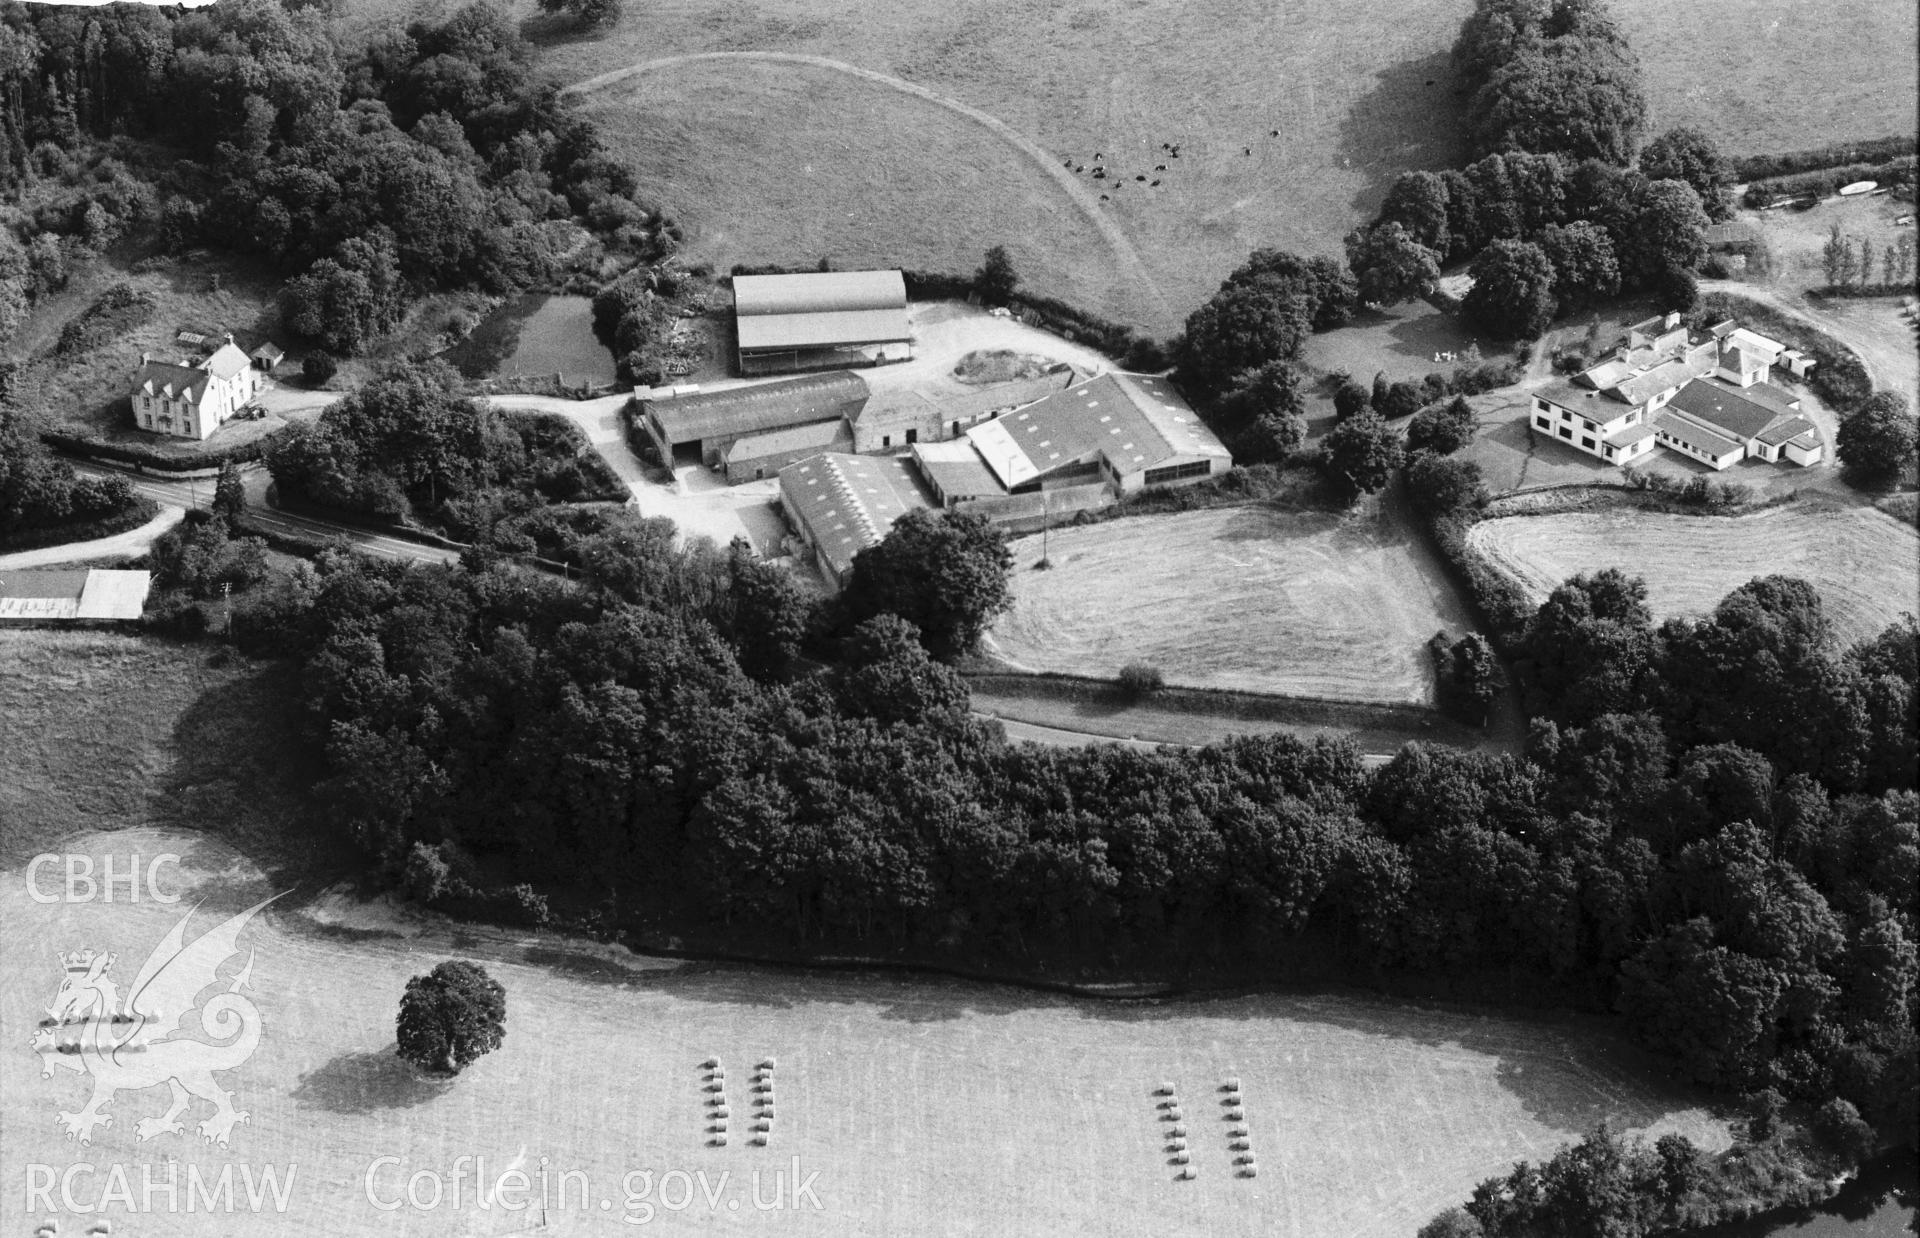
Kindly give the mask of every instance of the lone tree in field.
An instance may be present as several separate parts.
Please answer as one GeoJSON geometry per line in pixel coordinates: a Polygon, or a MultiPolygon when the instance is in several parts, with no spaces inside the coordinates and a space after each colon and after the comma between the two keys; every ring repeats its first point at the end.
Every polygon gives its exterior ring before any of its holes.
{"type": "Polygon", "coordinates": [[[880,543],[857,553],[846,597],[851,616],[857,623],[881,614],[896,614],[917,627],[929,653],[949,659],[972,649],[993,619],[1012,605],[1008,583],[1013,559],[1004,538],[984,517],[967,513],[913,511],[900,518],[880,543]]]}
{"type": "Polygon", "coordinates": [[[438,964],[430,974],[410,978],[402,999],[396,1025],[397,1054],[420,1069],[453,1076],[480,1056],[498,1047],[504,1038],[505,990],[474,963],[456,960],[438,964]]]}
{"type": "Polygon", "coordinates": [[[1894,480],[1915,458],[1917,434],[1915,417],[1902,397],[1890,392],[1879,392],[1867,398],[1854,412],[1843,419],[1836,434],[1836,453],[1850,480],[1862,485],[1879,486],[1894,480]]]}
{"type": "Polygon", "coordinates": [[[986,251],[983,263],[974,276],[974,289],[984,302],[996,306],[1004,305],[1015,295],[1019,280],[1005,246],[996,245],[986,251]]]}

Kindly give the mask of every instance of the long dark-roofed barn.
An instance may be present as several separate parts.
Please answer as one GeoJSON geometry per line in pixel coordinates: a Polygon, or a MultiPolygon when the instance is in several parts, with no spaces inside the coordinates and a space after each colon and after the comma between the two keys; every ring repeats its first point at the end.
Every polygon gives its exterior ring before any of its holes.
{"type": "Polygon", "coordinates": [[[865,366],[912,358],[912,344],[904,279],[899,270],[734,276],[738,368],[745,375],[865,366]]]}
{"type": "Polygon", "coordinates": [[[715,469],[724,467],[728,449],[740,438],[796,427],[852,420],[870,395],[866,382],[857,374],[841,371],[677,396],[637,395],[635,412],[639,425],[653,440],[665,463],[690,463],[696,459],[715,469]]]}

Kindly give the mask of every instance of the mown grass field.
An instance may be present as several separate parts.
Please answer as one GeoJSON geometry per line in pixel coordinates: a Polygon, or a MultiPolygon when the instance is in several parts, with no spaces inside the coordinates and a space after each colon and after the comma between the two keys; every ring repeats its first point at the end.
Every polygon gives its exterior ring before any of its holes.
{"type": "Polygon", "coordinates": [[[1440,628],[1458,635],[1472,625],[1460,601],[1421,545],[1401,529],[1377,517],[1272,513],[1253,507],[1138,518],[1054,530],[1046,540],[1051,569],[1034,570],[1043,546],[1037,535],[1014,541],[1014,606],[990,632],[988,650],[1017,669],[1110,677],[1132,662],[1157,666],[1169,683],[1360,701],[1429,703],[1432,693],[1430,661],[1423,643],[1440,628]]]}
{"type": "Polygon", "coordinates": [[[1700,517],[1638,511],[1585,512],[1493,519],[1474,525],[1468,542],[1520,582],[1536,602],[1571,575],[1616,566],[1645,580],[1656,621],[1671,616],[1698,616],[1710,612],[1726,594],[1755,577],[1779,573],[1806,579],[1818,589],[1839,641],[1847,644],[1876,634],[1905,612],[1920,612],[1920,536],[1913,527],[1871,508],[1804,502],[1737,517],[1700,517]]]}
{"type": "MultiPolygon", "coordinates": [[[[651,1202],[652,1228],[708,1232],[705,1202],[628,1201],[622,1179],[630,1171],[706,1173],[724,1212],[737,1211],[771,1230],[818,1235],[973,1233],[1403,1235],[1516,1158],[1538,1159],[1603,1119],[1639,1132],[1683,1131],[1711,1147],[1727,1132],[1602,1026],[1344,997],[1236,996],[1216,1001],[1087,1001],[913,976],[821,973],[649,961],[569,939],[448,924],[320,888],[299,837],[328,838],[324,822],[300,818],[296,775],[307,761],[284,712],[291,686],[259,666],[209,664],[206,647],[33,631],[0,635],[0,1212],[36,1220],[25,1167],[83,1163],[70,1183],[84,1205],[97,1202],[120,1164],[140,1192],[140,1166],[216,1180],[224,1167],[294,1167],[285,1210],[212,1218],[180,1207],[133,1216],[108,1205],[113,1233],[444,1236],[522,1233],[542,1220],[533,1212],[479,1211],[469,1166],[459,1209],[376,1211],[366,1193],[391,1203],[412,1173],[451,1174],[460,1156],[484,1156],[494,1176],[521,1155],[538,1192],[540,1167],[589,1175],[587,1211],[577,1184],[543,1219],[560,1234],[604,1233],[651,1202]],[[55,1118],[85,1102],[88,1085],[69,1071],[44,1076],[26,1043],[62,977],[52,952],[94,949],[118,954],[113,972],[124,985],[180,916],[195,911],[187,940],[268,894],[288,890],[240,939],[260,1013],[258,1049],[219,1079],[250,1118],[225,1149],[168,1134],[142,1144],[134,1126],[167,1106],[161,1088],[119,1093],[91,1147],[64,1141],[55,1118]],[[392,1055],[394,1009],[407,978],[450,956],[481,960],[509,993],[504,1045],[450,1086],[403,1069],[392,1055]],[[181,858],[160,869],[160,891],[183,901],[38,902],[27,892],[26,860],[43,850],[125,870],[132,854],[181,858]],[[749,1174],[817,1171],[821,1211],[754,1212],[749,1174]],[[1198,1179],[1175,1182],[1151,1089],[1170,1079],[1178,1087],[1198,1179]],[[1217,1087],[1242,1079],[1258,1179],[1235,1178],[1217,1087]],[[729,1145],[711,1148],[698,1062],[717,1054],[728,1069],[729,1145]],[[760,1057],[776,1057],[773,1142],[753,1147],[748,1076],[760,1057]]],[[[61,1233],[96,1219],[62,1216],[61,1233]]]]}
{"type": "MultiPolygon", "coordinates": [[[[1331,4],[1148,0],[1122,7],[1074,0],[917,0],[878,8],[848,0],[663,0],[604,36],[571,37],[534,18],[547,68],[564,83],[667,57],[719,51],[807,52],[900,77],[990,113],[1045,149],[1090,170],[1099,156],[1124,185],[1103,205],[1145,259],[1164,302],[1085,252],[1085,224],[1056,189],[1048,206],[999,138],[939,108],[892,106],[877,131],[863,97],[800,67],[748,71],[682,64],[611,89],[596,106],[649,183],[689,225],[693,253],[715,260],[880,261],[970,271],[985,243],[1004,241],[1035,288],[1092,306],[1112,307],[1149,329],[1169,330],[1256,244],[1332,253],[1400,170],[1457,162],[1457,103],[1447,52],[1468,5],[1461,0],[1345,0],[1331,4]]],[[[1735,153],[1808,147],[1913,128],[1915,10],[1903,0],[1864,0],[1833,21],[1786,0],[1745,0],[1694,6],[1622,0],[1613,5],[1644,67],[1656,126],[1696,124],[1735,153]]],[[[515,14],[533,17],[533,0],[516,0],[515,14]]],[[[403,8],[369,1],[364,14],[403,8]]]]}

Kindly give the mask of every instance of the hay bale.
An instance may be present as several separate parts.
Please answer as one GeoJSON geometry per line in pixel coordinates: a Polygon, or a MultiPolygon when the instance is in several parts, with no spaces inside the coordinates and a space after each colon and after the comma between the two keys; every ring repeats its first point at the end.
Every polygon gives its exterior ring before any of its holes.
{"type": "Polygon", "coordinates": [[[1184,1151],[1177,1151],[1171,1156],[1172,1163],[1179,1165],[1184,1165],[1190,1163],[1190,1157],[1188,1152],[1184,1151]]]}
{"type": "Polygon", "coordinates": [[[720,1060],[716,1057],[709,1057],[701,1062],[701,1068],[706,1069],[713,1069],[717,1068],[721,1065],[720,1060]]]}
{"type": "Polygon", "coordinates": [[[1251,1163],[1240,1168],[1239,1172],[1241,1177],[1252,1178],[1257,1177],[1258,1171],[1256,1166],[1251,1163]]]}
{"type": "Polygon", "coordinates": [[[1230,1150],[1238,1152],[1250,1151],[1250,1142],[1245,1139],[1235,1139],[1230,1142],[1230,1150]]]}
{"type": "Polygon", "coordinates": [[[761,1070],[771,1071],[776,1067],[776,1059],[772,1056],[768,1056],[760,1061],[758,1065],[761,1070]]]}
{"type": "Polygon", "coordinates": [[[1236,1076],[1227,1078],[1221,1090],[1231,1093],[1238,1093],[1241,1089],[1240,1079],[1236,1076]]]}
{"type": "Polygon", "coordinates": [[[726,1133],[720,1133],[709,1139],[708,1145],[712,1147],[721,1147],[727,1145],[728,1139],[726,1133]]]}
{"type": "Polygon", "coordinates": [[[1228,1133],[1230,1137],[1239,1138],[1247,1137],[1249,1134],[1248,1128],[1244,1125],[1237,1125],[1230,1128],[1228,1133]]]}
{"type": "Polygon", "coordinates": [[[1176,1122],[1183,1120],[1183,1115],[1181,1109],[1176,1105],[1168,1108],[1162,1116],[1164,1120],[1176,1122]]]}
{"type": "Polygon", "coordinates": [[[1251,1166],[1255,1164],[1255,1157],[1250,1153],[1245,1153],[1234,1157],[1234,1164],[1242,1166],[1251,1166]]]}
{"type": "Polygon", "coordinates": [[[1182,1180],[1192,1180],[1197,1176],[1197,1172],[1194,1166],[1190,1164],[1183,1167],[1181,1171],[1177,1176],[1182,1180]]]}
{"type": "Polygon", "coordinates": [[[1156,1095],[1168,1097],[1172,1097],[1175,1093],[1175,1085],[1170,1081],[1162,1082],[1156,1090],[1156,1095]]]}
{"type": "Polygon", "coordinates": [[[1186,1126],[1177,1124],[1170,1127],[1168,1133],[1170,1138],[1185,1138],[1187,1134],[1186,1126]]]}
{"type": "Polygon", "coordinates": [[[723,1120],[730,1117],[730,1109],[724,1104],[718,1104],[711,1111],[710,1116],[714,1118],[723,1120]]]}

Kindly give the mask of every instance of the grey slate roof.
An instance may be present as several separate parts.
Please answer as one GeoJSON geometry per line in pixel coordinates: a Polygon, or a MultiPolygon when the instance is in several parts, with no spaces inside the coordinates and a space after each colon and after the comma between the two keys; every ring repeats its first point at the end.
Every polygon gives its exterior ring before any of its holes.
{"type": "Polygon", "coordinates": [[[714,437],[738,436],[855,416],[870,394],[865,380],[851,371],[833,371],[773,382],[747,385],[671,398],[644,398],[639,401],[641,413],[656,420],[672,443],[682,443],[714,437]]]}

